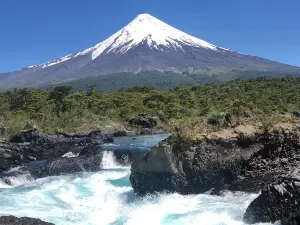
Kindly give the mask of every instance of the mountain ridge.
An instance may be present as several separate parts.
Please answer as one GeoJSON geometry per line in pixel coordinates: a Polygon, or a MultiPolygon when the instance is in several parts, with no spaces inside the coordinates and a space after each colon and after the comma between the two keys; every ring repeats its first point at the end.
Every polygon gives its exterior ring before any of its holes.
{"type": "MultiPolygon", "coordinates": [[[[84,50],[77,53],[71,53],[58,59],[53,60],[37,65],[30,66],[22,69],[38,68],[42,67],[43,68],[51,66],[68,60],[79,56],[86,55],[92,52],[92,58],[93,60],[99,56],[105,51],[108,53],[115,50],[119,47],[127,42],[133,41],[127,48],[121,48],[119,52],[124,53],[133,47],[139,44],[144,41],[146,41],[151,49],[152,45],[155,49],[159,50],[159,45],[163,45],[168,46],[172,41],[173,36],[169,37],[171,32],[171,35],[177,32],[177,39],[178,37],[178,33],[180,34],[179,39],[188,40],[188,44],[193,45],[198,47],[209,48],[217,51],[217,48],[229,51],[229,49],[221,48],[200,39],[196,38],[173,27],[161,21],[154,17],[149,14],[145,13],[137,16],[134,20],[114,34],[108,38],[101,42],[89,48],[84,50]],[[163,28],[158,30],[170,31],[169,35],[161,35],[157,32],[155,32],[156,38],[152,39],[153,35],[151,29],[157,29],[157,25],[163,28]],[[131,38],[123,37],[130,33],[131,38]],[[118,43],[115,43],[117,38],[118,43]]],[[[178,49],[183,50],[180,45],[176,45],[176,42],[173,41],[175,48],[178,47],[178,49]]]]}
{"type": "Polygon", "coordinates": [[[77,53],[69,54],[58,59],[5,74],[0,83],[0,88],[25,87],[36,87],[46,85],[53,85],[61,83],[69,82],[88,77],[126,72],[134,73],[136,74],[142,71],[172,71],[176,73],[188,75],[195,74],[206,74],[207,76],[216,75],[221,76],[232,71],[241,71],[241,73],[248,71],[274,72],[285,74],[300,74],[300,68],[257,57],[235,52],[225,48],[214,45],[192,36],[173,27],[148,14],[140,14],[134,20],[111,36],[94,46],[77,53]]]}

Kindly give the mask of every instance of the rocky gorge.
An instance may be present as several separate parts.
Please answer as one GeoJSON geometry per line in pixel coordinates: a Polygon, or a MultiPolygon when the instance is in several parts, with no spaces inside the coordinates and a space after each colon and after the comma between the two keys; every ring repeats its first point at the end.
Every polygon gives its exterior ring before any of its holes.
{"type": "MultiPolygon", "coordinates": [[[[183,195],[204,193],[214,195],[220,195],[226,190],[237,192],[261,193],[248,207],[244,215],[244,221],[250,224],[262,222],[274,222],[280,220],[282,225],[299,225],[300,211],[299,201],[300,193],[299,165],[300,157],[300,133],[298,129],[281,129],[273,131],[258,131],[253,128],[251,132],[236,132],[232,135],[224,137],[212,136],[203,136],[199,139],[193,140],[186,139],[175,133],[146,152],[133,151],[132,149],[117,149],[111,150],[118,164],[131,166],[130,181],[134,191],[138,196],[142,196],[158,192],[179,193],[183,195]]],[[[114,143],[114,137],[128,135],[125,129],[109,129],[107,127],[85,133],[70,134],[60,133],[50,135],[41,132],[37,129],[30,129],[13,136],[6,142],[1,142],[0,147],[0,180],[10,186],[11,178],[21,174],[36,179],[44,177],[75,173],[83,171],[98,171],[102,169],[102,162],[107,151],[100,146],[104,143],[114,143]]],[[[8,221],[12,224],[35,224],[28,218],[0,217],[0,221],[8,221]]],[[[36,224],[43,224],[40,220],[36,224]]]]}
{"type": "MultiPolygon", "coordinates": [[[[107,130],[107,127],[102,127],[101,129],[83,133],[70,134],[60,133],[50,135],[41,132],[37,129],[26,130],[10,138],[8,142],[0,142],[0,179],[9,184],[9,178],[21,174],[25,174],[35,179],[69,173],[74,173],[82,171],[97,171],[101,169],[103,155],[106,151],[101,146],[101,144],[114,142],[114,137],[123,136],[127,135],[125,128],[121,127],[107,130]],[[16,171],[14,168],[18,168],[16,171]]],[[[119,165],[129,165],[135,157],[143,153],[127,150],[111,150],[119,165]]]]}
{"type": "Polygon", "coordinates": [[[171,137],[163,141],[153,148],[142,157],[134,160],[131,167],[131,174],[130,178],[134,191],[140,195],[164,191],[185,194],[195,194],[204,193],[219,194],[225,190],[257,193],[262,190],[260,195],[250,204],[244,216],[244,220],[248,223],[267,222],[274,222],[280,220],[286,225],[299,224],[300,201],[299,194],[300,135],[299,130],[282,129],[272,132],[257,132],[247,135],[240,133],[228,139],[203,137],[202,141],[185,140],[179,137],[171,137]]]}
{"type": "MultiPolygon", "coordinates": [[[[115,138],[123,136],[133,135],[133,133],[128,131],[122,126],[118,124],[109,124],[98,129],[74,134],[66,133],[46,134],[35,128],[23,131],[10,137],[7,141],[0,142],[0,184],[14,185],[15,178],[20,178],[33,181],[40,178],[52,176],[58,176],[66,174],[72,174],[84,171],[94,172],[102,170],[105,166],[105,161],[107,157],[113,157],[117,164],[121,166],[125,166],[130,165],[134,157],[141,157],[143,153],[138,151],[122,149],[105,150],[102,145],[106,143],[113,143],[115,138]]],[[[39,224],[53,224],[41,221],[42,220],[25,217],[19,218],[12,216],[0,216],[0,224],[20,224],[24,225],[39,224]]],[[[144,131],[141,128],[141,133],[144,131]]]]}

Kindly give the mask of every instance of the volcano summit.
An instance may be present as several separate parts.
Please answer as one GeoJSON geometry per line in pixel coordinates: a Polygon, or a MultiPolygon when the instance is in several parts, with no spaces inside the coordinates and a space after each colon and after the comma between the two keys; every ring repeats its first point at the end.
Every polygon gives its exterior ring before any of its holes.
{"type": "Polygon", "coordinates": [[[261,58],[237,53],[225,48],[219,47],[185,33],[171,26],[148,14],[141,14],[126,26],[110,37],[92,47],[78,53],[70,54],[59,59],[26,68],[11,73],[0,74],[0,89],[6,89],[16,87],[34,87],[49,86],[67,82],[73,85],[95,83],[101,86],[102,90],[106,90],[139,85],[151,85],[160,88],[168,88],[180,85],[191,85],[208,81],[225,81],[240,77],[296,75],[300,75],[300,68],[261,58]]]}

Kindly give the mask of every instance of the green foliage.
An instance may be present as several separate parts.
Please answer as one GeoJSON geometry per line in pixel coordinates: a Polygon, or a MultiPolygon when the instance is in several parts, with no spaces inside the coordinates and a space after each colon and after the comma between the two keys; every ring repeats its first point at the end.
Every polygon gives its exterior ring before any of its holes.
{"type": "MultiPolygon", "coordinates": [[[[48,91],[26,88],[0,93],[0,129],[5,128],[7,134],[13,133],[29,125],[35,125],[46,131],[51,132],[57,130],[72,131],[86,127],[90,127],[108,121],[115,121],[126,123],[131,118],[141,113],[158,117],[163,124],[171,127],[176,123],[176,129],[180,131],[182,123],[192,118],[196,121],[204,122],[205,126],[222,126],[225,114],[231,114],[235,119],[235,123],[240,123],[243,119],[248,118],[260,120],[260,118],[269,118],[273,115],[300,111],[300,78],[290,77],[283,78],[255,78],[247,80],[238,79],[227,83],[217,84],[204,84],[192,87],[175,87],[171,90],[160,91],[150,86],[135,87],[109,92],[96,92],[96,85],[90,85],[86,91],[80,91],[72,92],[72,86],[58,86],[48,91]]],[[[193,122],[189,126],[194,127],[193,122]]]]}
{"type": "Polygon", "coordinates": [[[221,121],[222,120],[224,116],[221,113],[217,112],[213,112],[207,119],[207,124],[215,126],[218,125],[220,125],[221,121]]]}
{"type": "Polygon", "coordinates": [[[69,86],[63,85],[65,86],[57,86],[52,90],[50,91],[49,95],[49,99],[54,101],[55,105],[55,110],[58,117],[59,117],[61,112],[65,112],[67,109],[67,104],[65,100],[66,96],[68,96],[73,87],[69,86]]]}

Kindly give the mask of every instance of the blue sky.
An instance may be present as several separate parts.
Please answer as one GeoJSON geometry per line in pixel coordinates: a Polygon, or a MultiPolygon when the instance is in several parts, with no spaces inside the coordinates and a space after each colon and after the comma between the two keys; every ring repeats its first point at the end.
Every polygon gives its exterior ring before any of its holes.
{"type": "Polygon", "coordinates": [[[184,0],[67,0],[0,0],[0,72],[6,72],[41,63],[72,53],[77,52],[92,46],[108,37],[124,26],[141,13],[148,13],[179,29],[213,44],[247,54],[259,56],[286,63],[300,66],[300,1],[295,0],[184,0]]]}

